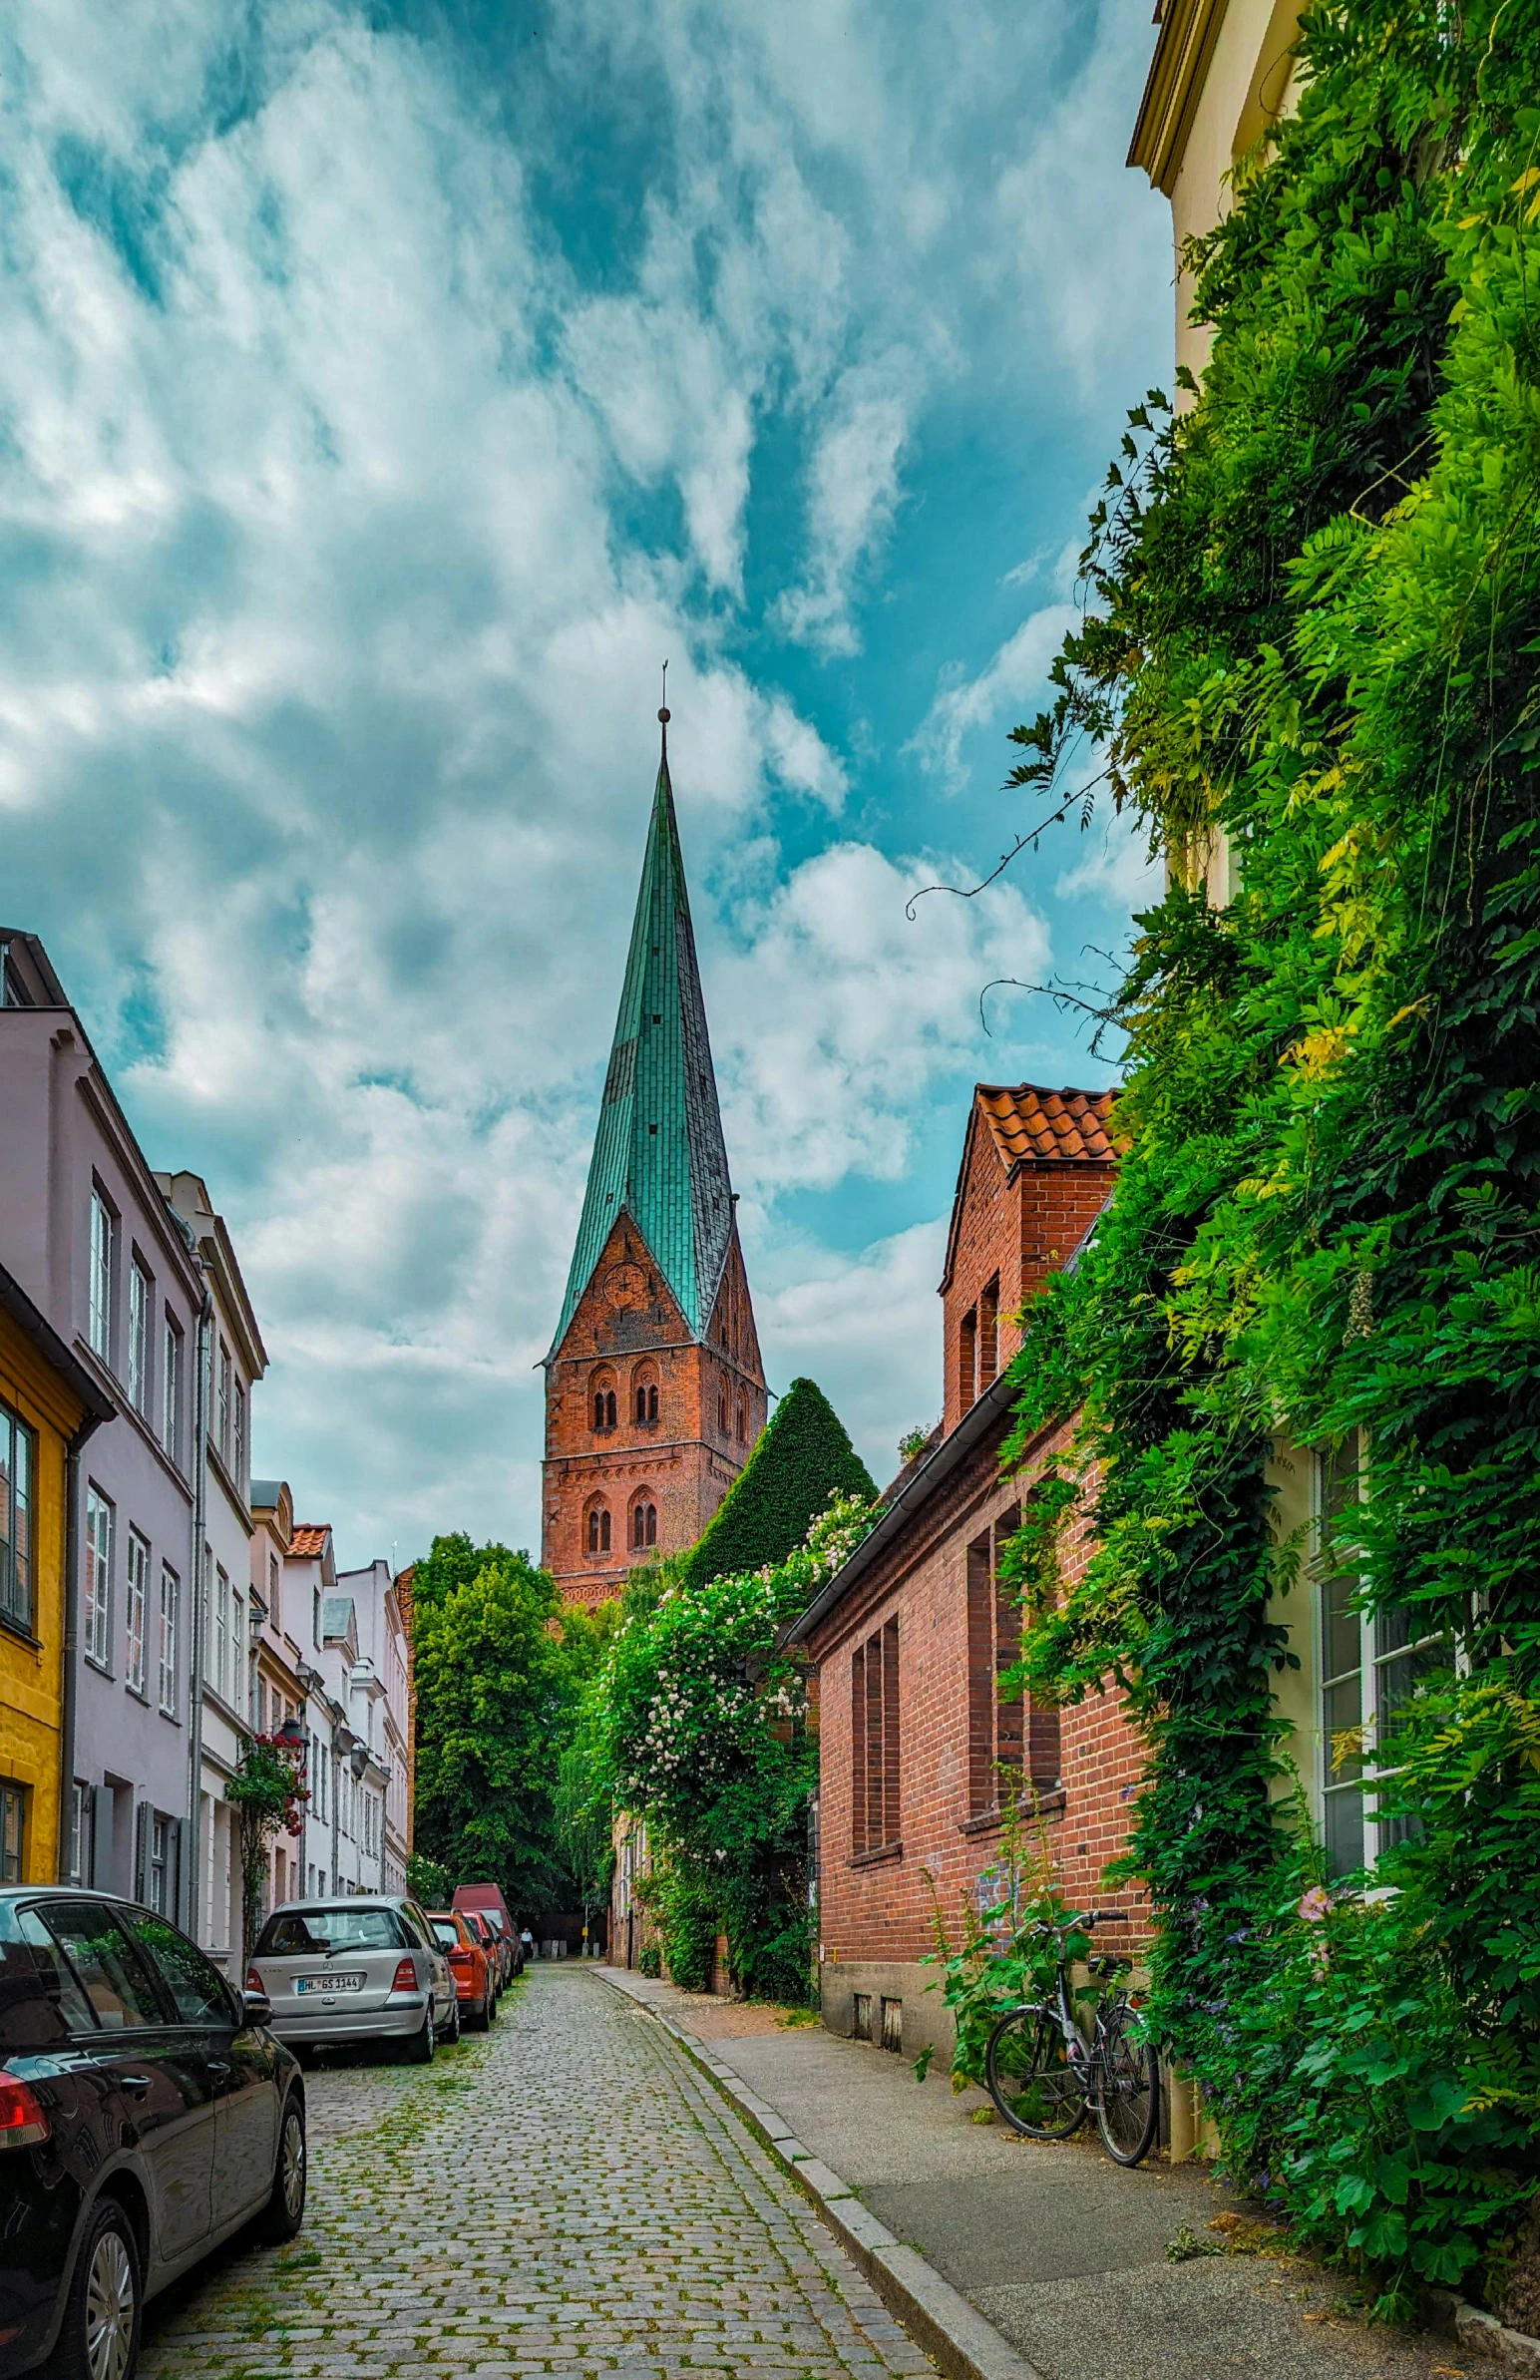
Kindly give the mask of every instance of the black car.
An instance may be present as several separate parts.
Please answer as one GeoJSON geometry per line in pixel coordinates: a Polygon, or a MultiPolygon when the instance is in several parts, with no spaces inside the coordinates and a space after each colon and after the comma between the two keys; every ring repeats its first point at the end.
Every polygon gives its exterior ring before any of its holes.
{"type": "Polygon", "coordinates": [[[107,1895],[33,1885],[0,1888],[0,2377],[31,2371],[46,2361],[49,2380],[133,2380],[144,2302],[252,2218],[273,2242],[293,2236],[303,2219],[306,2172],[303,2085],[297,2062],[265,2028],[266,1999],[234,1990],[198,1948],[166,1917],[107,1895]]]}

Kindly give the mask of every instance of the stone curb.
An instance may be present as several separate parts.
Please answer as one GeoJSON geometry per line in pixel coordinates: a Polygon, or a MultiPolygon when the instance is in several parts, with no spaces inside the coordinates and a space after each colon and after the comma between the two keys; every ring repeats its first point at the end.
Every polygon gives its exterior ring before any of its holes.
{"type": "Polygon", "coordinates": [[[1423,2293],[1423,2311],[1431,2329],[1454,2340],[1472,2354],[1506,2364],[1511,2369],[1540,2376],[1540,2340],[1504,2326],[1495,2316],[1471,2305],[1453,2292],[1434,2288],[1423,2293]]]}
{"type": "Polygon", "coordinates": [[[1014,2351],[1000,2333],[914,2248],[901,2243],[863,2204],[843,2179],[803,2146],[777,2111],[751,2091],[734,2070],[713,2055],[710,2045],[682,2029],[611,1971],[595,1966],[592,1972],[660,2026],[710,2080],[809,2199],[881,2299],[950,2380],[1041,2380],[1041,2375],[1014,2351]]]}

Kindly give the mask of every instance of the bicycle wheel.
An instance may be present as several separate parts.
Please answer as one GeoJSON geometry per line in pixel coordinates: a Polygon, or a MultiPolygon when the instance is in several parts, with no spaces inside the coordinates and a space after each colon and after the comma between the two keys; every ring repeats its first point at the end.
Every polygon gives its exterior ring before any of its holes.
{"type": "Polygon", "coordinates": [[[1098,2129],[1107,2154],[1122,2167],[1135,2167],[1144,2159],[1155,2140],[1159,2114],[1159,2071],[1155,2048],[1137,2037],[1135,2011],[1121,1999],[1105,2008],[1098,2029],[1095,2100],[1098,2129]]]}
{"type": "Polygon", "coordinates": [[[1051,2010],[1041,2006],[1026,2006],[1002,2018],[989,2037],[985,2065],[987,2087],[997,2111],[1013,2129],[1032,2139],[1066,2140],[1078,2129],[1086,2114],[1085,2086],[1070,2061],[1062,2031],[1051,2010]]]}

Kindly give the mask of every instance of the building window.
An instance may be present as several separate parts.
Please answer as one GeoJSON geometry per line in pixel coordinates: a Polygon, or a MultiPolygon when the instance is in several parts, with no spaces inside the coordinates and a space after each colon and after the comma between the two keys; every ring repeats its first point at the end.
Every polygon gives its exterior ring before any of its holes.
{"type": "Polygon", "coordinates": [[[641,1550],[655,1546],[657,1539],[657,1511],[654,1502],[639,1498],[632,1508],[630,1542],[632,1550],[641,1550]]]}
{"type": "Polygon", "coordinates": [[[32,1432],[10,1408],[0,1402],[0,1615],[30,1633],[33,1622],[33,1508],[36,1449],[32,1432]]]}
{"type": "Polygon", "coordinates": [[[258,1736],[265,1736],[268,1732],[268,1692],[266,1681],[258,1675],[256,1689],[256,1723],[258,1736]]]}
{"type": "Polygon", "coordinates": [[[183,1335],[168,1315],[165,1326],[163,1349],[163,1443],[172,1460],[180,1465],[182,1457],[181,1417],[183,1371],[183,1335]]]}
{"type": "Polygon", "coordinates": [[[156,1812],[151,1822],[148,1891],[150,1906],[161,1915],[170,1915],[170,1889],[172,1882],[172,1820],[156,1812]]]}
{"type": "Polygon", "coordinates": [[[736,1435],[740,1444],[746,1444],[747,1436],[747,1412],[745,1403],[740,1398],[736,1410],[736,1435]]]}
{"type": "Polygon", "coordinates": [[[1001,1702],[998,1681],[1019,1657],[1020,1608],[1010,1588],[1000,1580],[1000,1556],[1021,1522],[1018,1508],[1012,1507],[997,1520],[992,1530],[970,1544],[966,1552],[966,1596],[968,1756],[968,1814],[975,1817],[1000,1806],[1017,1786],[1028,1755],[1033,1783],[1056,1784],[1059,1758],[1057,1713],[1048,1711],[1027,1712],[1020,1696],[1001,1702]]]}
{"type": "Polygon", "coordinates": [[[0,1781],[0,1884],[20,1883],[23,1879],[25,1808],[25,1788],[14,1782],[0,1781]]]}
{"type": "Polygon", "coordinates": [[[216,1570],[213,1622],[212,1681],[215,1690],[222,1699],[230,1699],[230,1581],[221,1564],[216,1570]]]}
{"type": "Polygon", "coordinates": [[[1377,1744],[1394,1733],[1405,1705],[1427,1676],[1450,1665],[1448,1640],[1420,1629],[1415,1608],[1385,1604],[1370,1613],[1362,1608],[1363,1579],[1354,1559],[1350,1515],[1361,1496],[1362,1440],[1353,1431],[1339,1450],[1317,1457],[1319,1531],[1323,1558],[1320,1590],[1321,1704],[1323,1832],[1328,1871],[1335,1879],[1373,1864],[1381,1852],[1413,1831],[1415,1821],[1408,1817],[1377,1818],[1369,1793],[1379,1774],[1373,1761],[1377,1744]],[[1342,1564],[1327,1573],[1328,1560],[1342,1564]]]}
{"type": "Polygon", "coordinates": [[[611,1547],[611,1517],[607,1506],[598,1503],[589,1510],[587,1521],[587,1549],[590,1554],[608,1553],[611,1547]]]}
{"type": "Polygon", "coordinates": [[[612,1431],[617,1425],[617,1400],[612,1375],[606,1371],[595,1375],[590,1385],[592,1427],[597,1432],[612,1431]]]}
{"type": "Polygon", "coordinates": [[[131,1528],[128,1533],[126,1552],[126,1683],[137,1692],[144,1693],[146,1680],[148,1590],[151,1566],[151,1548],[139,1532],[131,1528]]]}
{"type": "Polygon", "coordinates": [[[984,1288],[980,1294],[977,1313],[977,1386],[979,1394],[991,1384],[998,1372],[998,1278],[997,1274],[984,1288]]]}
{"type": "Polygon", "coordinates": [[[216,1378],[216,1398],[215,1413],[216,1443],[220,1457],[227,1467],[230,1461],[231,1447],[232,1370],[229,1351],[221,1340],[218,1347],[216,1378]]]}
{"type": "Polygon", "coordinates": [[[975,1399],[977,1392],[977,1353],[978,1331],[977,1310],[975,1306],[965,1314],[960,1326],[959,1357],[960,1408],[964,1413],[975,1399]]]}
{"type": "Polygon", "coordinates": [[[730,1434],[729,1421],[729,1403],[727,1391],[724,1388],[719,1389],[718,1420],[720,1434],[725,1437],[730,1434]]]}
{"type": "Polygon", "coordinates": [[[237,1488],[244,1496],[245,1486],[247,1423],[246,1391],[238,1380],[233,1384],[232,1400],[232,1434],[231,1459],[232,1475],[237,1488]]]}
{"type": "Polygon", "coordinates": [[[898,1847],[900,1840],[899,1623],[895,1617],[853,1654],[852,1668],[852,1851],[857,1856],[865,1852],[898,1847]]]}
{"type": "Polygon", "coordinates": [[[159,1701],[162,1712],[171,1717],[177,1717],[180,1622],[180,1579],[169,1565],[163,1564],[161,1580],[159,1651],[159,1701]]]}
{"type": "Polygon", "coordinates": [[[116,1219],[99,1190],[92,1193],[90,1225],[89,1341],[93,1350],[104,1363],[110,1364],[113,1327],[113,1296],[116,1219]]]}
{"type": "Polygon", "coordinates": [[[96,1804],[94,1790],[87,1783],[77,1780],[73,1782],[71,1798],[68,1882],[82,1888],[88,1888],[94,1883],[96,1868],[95,1819],[96,1804]]]}
{"type": "Polygon", "coordinates": [[[312,1631],[314,1644],[319,1648],[322,1644],[322,1611],[320,1591],[318,1587],[312,1587],[312,1631]]]}
{"type": "Polygon", "coordinates": [[[655,1376],[648,1368],[637,1375],[634,1382],[633,1404],[635,1422],[643,1427],[657,1422],[659,1410],[659,1390],[655,1376]]]}
{"type": "Polygon", "coordinates": [[[136,1256],[130,1266],[126,1372],[126,1383],[131,1402],[142,1415],[148,1413],[150,1394],[150,1336],[153,1301],[150,1277],[136,1256]]]}
{"type": "Polygon", "coordinates": [[[108,1669],[110,1658],[110,1611],[114,1524],[114,1510],[110,1502],[94,1487],[89,1487],[86,1500],[84,1601],[85,1605],[85,1653],[99,1668],[108,1669]]]}

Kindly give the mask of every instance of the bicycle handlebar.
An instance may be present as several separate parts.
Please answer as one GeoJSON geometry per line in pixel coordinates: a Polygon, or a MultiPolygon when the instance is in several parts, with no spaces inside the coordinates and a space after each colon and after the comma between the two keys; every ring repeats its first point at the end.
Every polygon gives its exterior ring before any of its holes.
{"type": "Polygon", "coordinates": [[[1042,1919],[1030,1930],[1041,1934],[1060,1935],[1082,1928],[1093,1928],[1101,1922],[1130,1922],[1131,1912],[1121,1909],[1105,1909],[1071,1914],[1057,1924],[1042,1919]]]}

